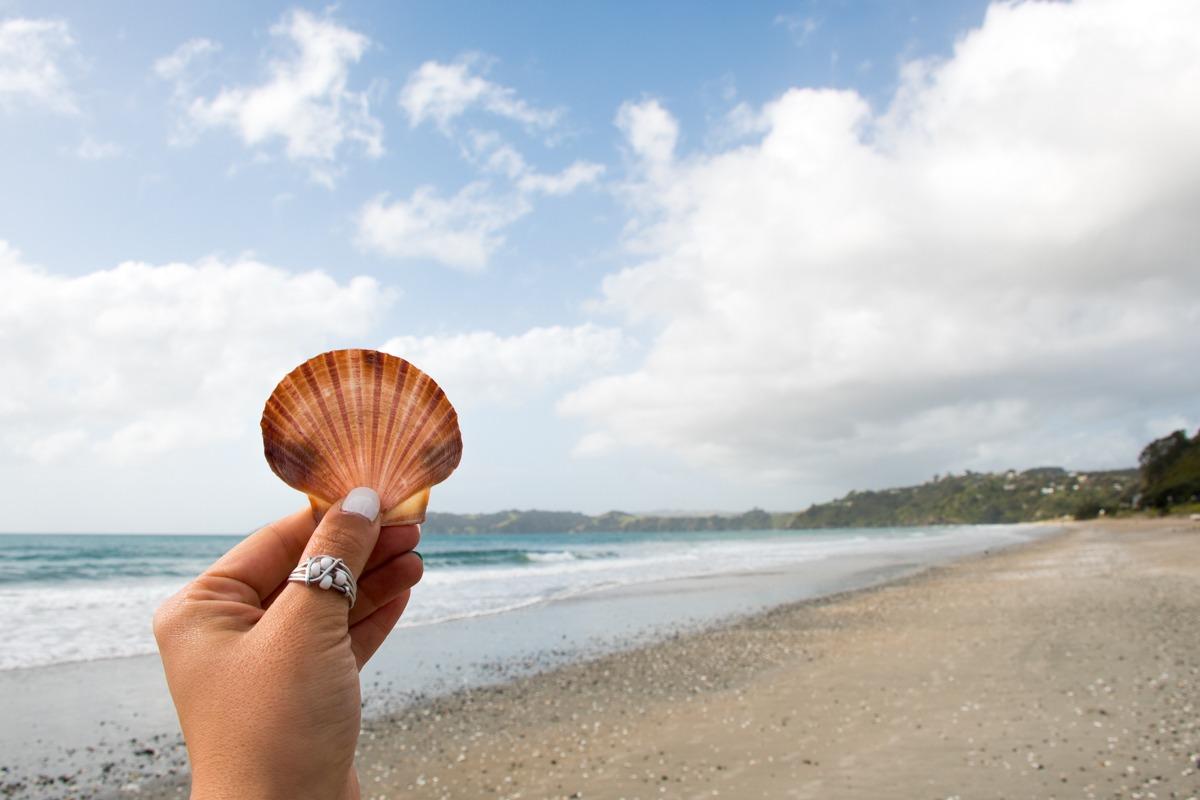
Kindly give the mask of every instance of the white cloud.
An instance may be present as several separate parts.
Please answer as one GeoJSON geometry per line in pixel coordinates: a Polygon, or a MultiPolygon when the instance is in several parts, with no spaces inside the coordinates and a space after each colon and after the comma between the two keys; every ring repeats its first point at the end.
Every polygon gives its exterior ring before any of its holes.
{"type": "Polygon", "coordinates": [[[374,198],[360,210],[357,219],[357,241],[360,247],[397,259],[428,259],[451,267],[468,271],[483,270],[492,254],[504,241],[502,230],[531,211],[529,202],[520,194],[501,197],[491,195],[486,183],[476,181],[448,198],[441,197],[432,186],[419,187],[408,199],[389,203],[384,195],[374,198]]]}
{"type": "Polygon", "coordinates": [[[564,399],[561,409],[589,420],[595,432],[578,449],[653,446],[725,473],[796,481],[797,492],[921,479],[938,470],[1059,462],[1079,466],[1133,463],[1146,420],[1190,411],[1200,390],[1200,261],[1200,54],[1192,32],[1200,28],[1200,5],[1189,2],[997,4],[945,62],[910,64],[891,109],[875,117],[864,99],[850,91],[792,89],[761,110],[768,129],[757,141],[712,154],[675,159],[678,124],[654,101],[623,106],[617,120],[634,152],[650,165],[630,191],[638,262],[604,281],[603,306],[658,330],[640,368],[590,382],[564,399]]]}
{"type": "Polygon", "coordinates": [[[86,135],[74,152],[79,159],[91,161],[107,160],[119,157],[124,153],[123,149],[119,144],[97,140],[86,135]]]}
{"type": "Polygon", "coordinates": [[[74,458],[129,462],[233,439],[254,430],[265,398],[286,371],[314,353],[367,336],[394,297],[366,276],[340,283],[322,272],[293,273],[249,259],[154,265],[132,262],[75,276],[57,275],[27,264],[14,249],[0,241],[0,369],[6,377],[0,389],[0,440],[6,450],[43,462],[74,458]]]}
{"type": "Polygon", "coordinates": [[[77,114],[78,108],[60,64],[62,57],[74,49],[74,41],[65,22],[59,20],[14,18],[0,21],[0,109],[9,109],[23,103],[65,114],[77,114]]]}
{"type": "Polygon", "coordinates": [[[450,267],[471,271],[484,270],[492,256],[504,243],[504,230],[533,210],[531,195],[565,196],[582,186],[594,183],[604,172],[604,165],[578,160],[558,173],[542,173],[531,167],[519,153],[493,132],[472,132],[464,155],[487,172],[502,176],[512,183],[512,191],[496,192],[487,181],[475,181],[447,199],[430,186],[420,187],[408,199],[388,203],[385,197],[377,197],[365,204],[357,215],[357,240],[360,247],[397,259],[429,259],[450,267]]]}
{"type": "Polygon", "coordinates": [[[555,326],[534,328],[520,334],[505,337],[490,331],[480,331],[444,336],[403,336],[390,339],[381,349],[407,359],[435,378],[459,408],[477,405],[514,402],[567,379],[576,378],[581,374],[614,365],[624,346],[622,334],[616,329],[584,324],[573,327],[555,326]]]}
{"type": "Polygon", "coordinates": [[[604,173],[604,166],[593,162],[575,161],[559,173],[549,174],[541,173],[531,170],[519,176],[516,187],[523,192],[544,194],[554,196],[563,196],[571,193],[580,187],[594,183],[604,173]]]}
{"type": "Polygon", "coordinates": [[[624,134],[634,153],[651,165],[665,165],[673,159],[679,133],[678,122],[657,100],[647,100],[639,102],[626,102],[619,108],[615,123],[624,134]]]}
{"type": "Polygon", "coordinates": [[[220,50],[220,45],[206,38],[194,38],[183,43],[170,54],[156,60],[154,64],[154,71],[162,79],[172,81],[180,80],[186,76],[189,68],[197,59],[220,50]]]}
{"type": "Polygon", "coordinates": [[[506,179],[510,188],[495,190],[490,181],[475,181],[446,199],[429,186],[418,188],[408,200],[387,203],[381,196],[366,204],[358,214],[358,245],[393,258],[433,260],[451,267],[472,271],[484,269],[494,252],[504,244],[504,230],[533,210],[533,195],[565,196],[586,185],[594,184],[604,172],[604,165],[578,159],[557,173],[540,172],[495,131],[472,129],[462,135],[453,128],[454,121],[475,108],[520,123],[528,129],[553,129],[560,124],[563,111],[536,108],[520,98],[514,90],[483,78],[488,65],[479,55],[468,55],[450,64],[428,60],[411,74],[398,99],[413,128],[430,121],[446,135],[459,142],[462,156],[483,172],[506,179]]]}
{"type": "Polygon", "coordinates": [[[474,107],[535,129],[549,129],[557,125],[563,116],[560,109],[542,109],[532,106],[518,96],[515,90],[492,82],[483,77],[487,66],[479,56],[468,55],[452,63],[427,61],[410,75],[399,96],[399,103],[409,117],[410,125],[414,127],[430,120],[445,131],[449,130],[451,123],[474,107]]]}
{"type": "Polygon", "coordinates": [[[348,89],[350,67],[361,59],[369,45],[368,37],[326,18],[296,9],[270,29],[273,36],[289,44],[287,56],[270,61],[267,80],[258,85],[223,88],[212,98],[191,97],[186,79],[189,63],[215,49],[215,44],[203,39],[192,40],[155,63],[155,71],[163,78],[175,81],[177,94],[186,100],[187,121],[198,128],[229,128],[248,146],[257,147],[277,139],[283,141],[286,157],[306,164],[317,181],[330,185],[337,171],[332,167],[346,143],[357,143],[371,158],[383,154],[383,125],[371,115],[368,94],[348,89]]]}
{"type": "Polygon", "coordinates": [[[605,171],[605,167],[598,163],[579,160],[572,163],[558,173],[542,173],[531,166],[519,152],[493,131],[472,131],[464,148],[465,157],[488,172],[502,175],[510,180],[518,191],[528,194],[542,194],[554,196],[565,196],[583,186],[595,183],[605,171]]]}

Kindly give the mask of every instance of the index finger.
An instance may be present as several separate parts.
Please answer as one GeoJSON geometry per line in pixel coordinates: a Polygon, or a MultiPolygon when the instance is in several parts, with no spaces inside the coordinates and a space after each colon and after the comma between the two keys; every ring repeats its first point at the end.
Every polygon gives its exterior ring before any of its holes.
{"type": "Polygon", "coordinates": [[[306,508],[268,524],[250,535],[220,558],[206,571],[206,575],[228,578],[242,583],[253,590],[261,602],[283,582],[295,567],[316,526],[311,509],[306,508]]]}

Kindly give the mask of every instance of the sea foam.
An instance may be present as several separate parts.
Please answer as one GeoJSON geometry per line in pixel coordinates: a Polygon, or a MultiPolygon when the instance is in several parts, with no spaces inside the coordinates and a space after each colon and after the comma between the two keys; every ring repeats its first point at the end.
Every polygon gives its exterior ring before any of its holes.
{"type": "MultiPolygon", "coordinates": [[[[1024,537],[1019,527],[982,526],[956,528],[733,532],[424,536],[420,546],[427,568],[400,625],[415,626],[498,613],[615,587],[675,579],[772,570],[825,558],[862,553],[918,554],[958,542],[974,549],[1016,541],[1024,537]]],[[[156,650],[150,626],[155,607],[239,540],[238,536],[0,535],[0,546],[7,555],[0,567],[0,629],[6,630],[6,646],[0,650],[0,669],[146,654],[156,650]]]]}

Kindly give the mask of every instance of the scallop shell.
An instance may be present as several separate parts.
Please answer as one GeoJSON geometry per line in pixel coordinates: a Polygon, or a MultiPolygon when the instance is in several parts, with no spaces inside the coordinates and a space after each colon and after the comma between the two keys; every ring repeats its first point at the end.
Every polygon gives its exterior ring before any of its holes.
{"type": "Polygon", "coordinates": [[[316,356],[293,370],[280,382],[266,402],[261,423],[266,458],[273,471],[289,485],[308,494],[316,518],[355,487],[369,486],[380,494],[382,521],[386,526],[423,522],[431,486],[446,479],[460,463],[462,442],[455,409],[433,379],[404,359],[373,350],[356,349],[332,351],[316,356]]]}

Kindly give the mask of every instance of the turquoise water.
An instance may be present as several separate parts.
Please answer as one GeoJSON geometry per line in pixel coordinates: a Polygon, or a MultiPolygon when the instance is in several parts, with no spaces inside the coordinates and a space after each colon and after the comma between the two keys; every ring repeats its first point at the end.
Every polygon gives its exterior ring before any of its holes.
{"type": "MultiPolygon", "coordinates": [[[[420,544],[427,570],[400,625],[412,627],[493,614],[604,589],[673,579],[770,570],[839,556],[880,552],[917,554],[952,543],[1002,544],[1024,538],[1018,528],[989,526],[805,531],[488,535],[426,535],[420,544]]],[[[240,540],[238,536],[178,535],[0,535],[0,624],[6,632],[6,647],[0,650],[0,670],[154,652],[149,622],[157,605],[240,540]]]]}

